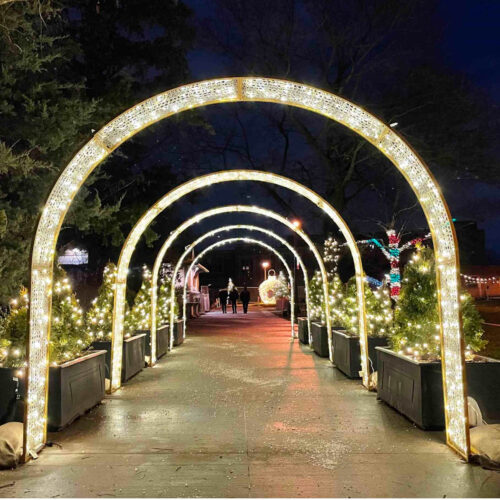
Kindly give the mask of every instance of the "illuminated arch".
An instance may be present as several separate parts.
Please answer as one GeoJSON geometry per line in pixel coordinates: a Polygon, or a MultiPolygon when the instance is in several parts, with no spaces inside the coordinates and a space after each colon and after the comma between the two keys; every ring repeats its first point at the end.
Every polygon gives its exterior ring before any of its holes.
{"type": "MultiPolygon", "coordinates": [[[[294,306],[294,285],[293,274],[285,258],[276,249],[262,241],[253,238],[245,237],[232,237],[214,243],[206,248],[198,254],[190,265],[187,271],[186,276],[190,273],[199,260],[207,253],[221,246],[233,243],[241,242],[255,244],[263,247],[275,254],[281,261],[287,271],[291,287],[291,299],[292,311],[294,306]]],[[[187,290],[187,280],[185,280],[183,288],[183,308],[185,308],[187,290]]],[[[293,319],[293,312],[291,321],[292,335],[293,337],[293,330],[294,326],[293,319]]],[[[171,343],[173,339],[173,332],[171,328],[171,343]]],[[[185,309],[184,310],[184,317],[185,315],[185,309]]]]}
{"type": "MultiPolygon", "coordinates": [[[[323,261],[314,244],[302,229],[294,225],[284,217],[270,210],[254,206],[236,205],[231,205],[211,209],[196,215],[187,220],[174,230],[165,241],[157,255],[153,268],[152,276],[151,299],[151,333],[152,345],[154,345],[153,339],[156,335],[157,284],[158,284],[158,276],[161,264],[168,250],[181,233],[194,224],[200,222],[209,217],[226,213],[237,212],[245,212],[269,217],[285,225],[301,237],[315,256],[320,270],[324,268],[323,261]]],[[[326,269],[322,273],[322,277],[326,279],[326,269]]]]}
{"type": "MultiPolygon", "coordinates": [[[[306,304],[308,320],[308,326],[310,325],[309,314],[309,288],[307,271],[301,258],[297,251],[284,239],[269,230],[253,225],[241,224],[231,225],[223,226],[207,232],[188,245],[178,261],[174,269],[170,295],[170,347],[173,348],[174,334],[173,330],[175,317],[174,305],[175,295],[175,278],[185,259],[195,247],[206,239],[216,235],[221,232],[226,232],[241,229],[260,232],[278,241],[288,249],[292,253],[299,263],[303,271],[305,286],[306,304]]],[[[295,297],[294,299],[295,289],[292,285],[291,294],[291,325],[292,339],[294,338],[295,310],[295,297]]],[[[185,282],[183,297],[183,308],[184,336],[186,331],[186,284],[185,282]]]]}
{"type": "MultiPolygon", "coordinates": [[[[305,109],[324,116],[344,125],[371,143],[390,160],[406,179],[418,198],[430,228],[437,262],[436,270],[441,340],[441,351],[447,437],[447,443],[465,458],[469,457],[470,449],[467,406],[466,402],[464,342],[461,326],[459,294],[459,258],[455,231],[450,213],[437,182],[423,161],[397,133],[377,118],[353,103],[336,95],[307,85],[278,79],[255,77],[229,77],[199,82],[179,87],[154,96],[132,107],[107,124],[83,146],[61,173],[48,198],[39,220],[33,244],[31,271],[30,302],[30,328],[28,350],[27,405],[24,435],[24,454],[26,458],[43,447],[46,437],[46,424],[48,369],[47,353],[50,334],[51,290],[55,249],[62,222],[78,190],[94,169],[121,144],[143,129],[158,121],[183,111],[212,104],[247,101],[279,103],[305,109]]],[[[358,290],[362,290],[362,276],[358,275],[358,290]]]]}
{"type": "MultiPolygon", "coordinates": [[[[117,390],[121,385],[121,372],[123,333],[126,293],[126,288],[128,269],[132,254],[141,236],[150,224],[160,213],[182,197],[203,187],[224,182],[245,181],[264,182],[286,188],[308,199],[324,212],[340,230],[344,236],[354,262],[356,276],[357,298],[361,364],[364,384],[367,388],[370,369],[368,361],[368,349],[363,281],[363,271],[361,257],[355,240],[349,228],[338,212],[324,199],[312,190],[294,180],[269,172],[250,170],[227,170],[204,175],[188,181],[172,190],[161,198],[142,215],[129,234],[122,248],[117,268],[117,277],[115,293],[115,306],[113,312],[113,324],[111,358],[111,390],[117,390]]],[[[331,303],[327,301],[325,306],[327,311],[326,320],[330,358],[332,361],[331,303]]],[[[322,282],[324,296],[328,298],[328,282],[326,270],[321,266],[322,282]]],[[[321,262],[321,256],[317,252],[317,260],[321,262]]],[[[318,252],[314,245],[310,250],[318,252]]]]}

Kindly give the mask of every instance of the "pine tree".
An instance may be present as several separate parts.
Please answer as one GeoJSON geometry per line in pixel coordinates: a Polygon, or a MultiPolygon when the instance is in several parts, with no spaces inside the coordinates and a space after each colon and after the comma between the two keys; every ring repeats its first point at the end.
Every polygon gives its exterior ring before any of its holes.
{"type": "MultiPolygon", "coordinates": [[[[172,280],[170,276],[165,275],[160,278],[160,283],[158,288],[157,307],[157,327],[170,324],[170,315],[171,293],[171,286],[172,280]]],[[[179,311],[178,300],[175,297],[174,302],[174,317],[177,318],[179,311]]]]}
{"type": "Polygon", "coordinates": [[[229,278],[227,286],[227,290],[229,294],[232,290],[233,290],[235,286],[231,278],[229,278]]]}
{"type": "Polygon", "coordinates": [[[114,295],[117,269],[115,263],[108,263],[105,267],[103,273],[103,281],[98,291],[98,295],[92,302],[91,306],[87,312],[86,317],[86,329],[88,336],[94,340],[111,340],[112,332],[112,316],[114,304],[114,295]]]}
{"type": "MultiPolygon", "coordinates": [[[[400,298],[395,310],[395,329],[390,341],[394,350],[421,359],[437,359],[440,353],[439,319],[434,254],[431,248],[423,248],[416,252],[404,268],[402,287],[400,298]]],[[[461,310],[466,347],[469,353],[481,350],[487,342],[482,339],[483,330],[481,324],[481,318],[474,305],[472,297],[465,290],[461,295],[461,310]]]]}
{"type": "MultiPolygon", "coordinates": [[[[389,291],[385,285],[373,291],[368,283],[364,281],[365,310],[367,325],[367,335],[373,337],[381,337],[388,336],[392,333],[393,323],[393,316],[389,291]]],[[[346,305],[345,326],[347,330],[355,334],[359,334],[358,321],[358,311],[356,278],[354,276],[348,281],[345,301],[346,305]]]]}
{"type": "Polygon", "coordinates": [[[309,309],[310,319],[313,321],[319,321],[324,324],[326,321],[326,314],[324,298],[323,287],[323,282],[321,273],[316,270],[309,284],[309,309]]]}
{"type": "MultiPolygon", "coordinates": [[[[62,268],[56,267],[54,274],[51,326],[51,337],[49,345],[49,359],[51,364],[56,365],[78,357],[89,346],[91,339],[86,333],[84,326],[83,313],[78,300],[73,292],[69,279],[62,268]]],[[[26,289],[22,288],[18,299],[11,301],[10,313],[3,319],[1,327],[3,364],[7,366],[22,367],[25,363],[26,349],[28,338],[28,314],[29,298],[26,289]]]]}
{"type": "Polygon", "coordinates": [[[131,310],[130,317],[128,322],[129,328],[129,332],[132,333],[130,330],[150,330],[151,312],[151,294],[152,274],[148,267],[144,264],[142,271],[142,284],[134,300],[134,304],[131,310]]]}
{"type": "Polygon", "coordinates": [[[274,288],[274,294],[276,298],[290,298],[290,289],[288,281],[284,275],[283,271],[280,271],[276,280],[274,288]]]}

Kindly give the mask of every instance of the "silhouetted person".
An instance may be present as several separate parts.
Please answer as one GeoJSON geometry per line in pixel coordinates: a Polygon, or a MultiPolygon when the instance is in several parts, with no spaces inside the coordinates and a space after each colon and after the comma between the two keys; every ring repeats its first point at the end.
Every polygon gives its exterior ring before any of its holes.
{"type": "Polygon", "coordinates": [[[240,293],[240,299],[242,303],[243,307],[243,311],[246,315],[248,311],[248,306],[250,299],[250,294],[248,290],[247,291],[247,286],[244,286],[244,290],[240,293]]]}
{"type": "Polygon", "coordinates": [[[232,306],[232,310],[233,314],[237,313],[237,301],[239,297],[238,291],[237,291],[236,287],[234,287],[229,294],[229,299],[231,302],[232,306]]]}
{"type": "Polygon", "coordinates": [[[227,310],[227,305],[228,293],[226,289],[220,289],[219,291],[219,295],[218,295],[220,302],[223,315],[224,314],[226,314],[227,310]]]}

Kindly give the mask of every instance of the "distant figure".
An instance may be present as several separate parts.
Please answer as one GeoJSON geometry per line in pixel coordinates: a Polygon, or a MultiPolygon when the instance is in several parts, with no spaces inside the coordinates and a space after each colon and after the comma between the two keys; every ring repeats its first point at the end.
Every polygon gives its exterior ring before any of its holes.
{"type": "Polygon", "coordinates": [[[227,313],[227,305],[228,293],[226,289],[220,289],[219,291],[219,295],[218,295],[220,302],[223,315],[227,313]]]}
{"type": "Polygon", "coordinates": [[[231,302],[232,306],[232,310],[233,314],[236,314],[237,312],[237,302],[239,295],[236,287],[234,287],[229,294],[229,298],[231,302]]]}
{"type": "Polygon", "coordinates": [[[250,299],[250,294],[248,290],[247,291],[247,286],[244,286],[244,290],[240,293],[240,299],[242,303],[243,307],[243,311],[246,315],[248,311],[248,306],[250,299]]]}

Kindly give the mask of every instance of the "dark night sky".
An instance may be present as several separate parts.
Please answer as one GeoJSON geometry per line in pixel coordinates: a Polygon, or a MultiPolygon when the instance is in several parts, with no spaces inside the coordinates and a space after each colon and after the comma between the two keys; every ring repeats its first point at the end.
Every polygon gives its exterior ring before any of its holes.
{"type": "MultiPolygon", "coordinates": [[[[484,92],[490,95],[493,101],[498,104],[500,97],[498,48],[500,44],[498,21],[500,17],[500,2],[496,0],[443,0],[439,3],[438,12],[441,19],[442,35],[439,47],[443,63],[454,69],[464,73],[484,92]]],[[[452,210],[453,216],[459,219],[476,219],[480,228],[486,229],[486,246],[491,259],[500,262],[500,230],[500,185],[476,183],[472,186],[470,181],[455,181],[446,192],[447,200],[452,210]]],[[[195,80],[224,75],[224,63],[220,58],[205,50],[195,49],[189,55],[190,69],[195,80]]],[[[185,0],[186,4],[193,9],[196,23],[202,19],[213,15],[212,4],[204,0],[185,0]]]]}

